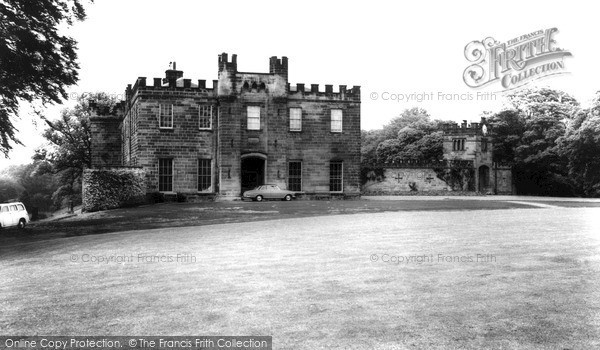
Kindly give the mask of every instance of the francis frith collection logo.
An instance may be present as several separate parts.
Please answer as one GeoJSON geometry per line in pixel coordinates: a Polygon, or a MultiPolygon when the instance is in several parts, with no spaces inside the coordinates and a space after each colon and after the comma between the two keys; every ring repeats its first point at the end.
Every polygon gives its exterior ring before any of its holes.
{"type": "Polygon", "coordinates": [[[466,45],[464,54],[467,60],[472,63],[465,70],[463,74],[464,82],[469,86],[475,88],[481,87],[496,83],[500,84],[504,90],[510,90],[544,77],[565,73],[564,56],[571,56],[570,52],[556,46],[554,34],[558,31],[557,27],[544,30],[540,30],[511,39],[503,44],[490,37],[480,41],[473,41],[466,45]]]}

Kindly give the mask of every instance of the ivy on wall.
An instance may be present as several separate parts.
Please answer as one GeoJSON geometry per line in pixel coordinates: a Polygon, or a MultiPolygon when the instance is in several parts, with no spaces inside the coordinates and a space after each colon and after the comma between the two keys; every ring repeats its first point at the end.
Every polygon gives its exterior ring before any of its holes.
{"type": "Polygon", "coordinates": [[[437,177],[451,187],[453,191],[474,191],[475,189],[474,182],[475,172],[473,168],[468,168],[462,167],[456,163],[451,163],[450,167],[437,167],[433,169],[435,172],[437,177]]]}
{"type": "Polygon", "coordinates": [[[361,186],[366,184],[369,181],[373,181],[382,182],[385,178],[385,168],[382,166],[371,165],[365,166],[364,164],[361,168],[361,186]]]}
{"type": "Polygon", "coordinates": [[[106,169],[85,169],[83,175],[83,191],[82,195],[83,203],[83,211],[96,211],[116,208],[144,203],[146,200],[146,187],[145,172],[139,168],[110,168],[106,169]]]}

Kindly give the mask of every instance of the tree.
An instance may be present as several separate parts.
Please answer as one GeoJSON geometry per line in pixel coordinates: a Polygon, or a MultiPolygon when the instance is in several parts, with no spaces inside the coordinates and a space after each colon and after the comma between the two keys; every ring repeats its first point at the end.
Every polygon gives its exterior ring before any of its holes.
{"type": "Polygon", "coordinates": [[[380,163],[393,163],[403,159],[416,159],[424,161],[432,161],[441,159],[443,156],[443,139],[442,124],[446,122],[439,120],[431,120],[429,115],[426,110],[418,108],[407,109],[399,116],[386,125],[381,133],[384,140],[378,143],[376,150],[377,160],[380,163]]]}
{"type": "Polygon", "coordinates": [[[46,171],[51,166],[46,162],[41,162],[37,161],[32,163],[24,165],[15,165],[8,168],[4,171],[4,177],[15,184],[17,192],[13,194],[12,198],[17,199],[25,204],[29,211],[36,208],[42,211],[49,211],[53,209],[52,195],[57,188],[57,185],[54,176],[46,171]]]}
{"type": "Polygon", "coordinates": [[[48,126],[43,135],[47,139],[49,144],[45,147],[37,150],[34,159],[41,161],[46,161],[52,166],[48,170],[57,175],[61,185],[54,194],[54,200],[58,207],[64,199],[72,200],[76,203],[80,201],[81,187],[81,178],[84,167],[91,167],[91,138],[90,117],[91,111],[88,99],[94,100],[99,108],[113,109],[117,103],[117,97],[102,93],[95,93],[78,99],[77,104],[72,108],[63,110],[59,119],[54,122],[44,118],[48,126]]]}
{"type": "Polygon", "coordinates": [[[367,130],[369,131],[361,130],[361,163],[364,165],[373,165],[377,163],[377,153],[376,153],[378,145],[383,141],[383,129],[377,130],[367,130]]]}
{"type": "Polygon", "coordinates": [[[413,126],[424,123],[428,123],[431,121],[429,113],[425,109],[414,107],[410,109],[405,109],[399,116],[391,120],[388,124],[384,126],[383,130],[383,136],[384,140],[396,138],[399,131],[408,126],[413,126]]]}
{"type": "Polygon", "coordinates": [[[494,142],[493,155],[494,162],[503,163],[511,163],[515,161],[515,150],[520,145],[522,136],[525,131],[525,122],[520,113],[514,109],[502,111],[488,118],[488,122],[491,128],[494,142]]]}
{"type": "Polygon", "coordinates": [[[575,184],[577,194],[590,197],[600,197],[600,90],[596,95],[591,108],[583,110],[569,123],[566,133],[559,141],[559,153],[567,160],[568,174],[575,184]]]}
{"type": "Polygon", "coordinates": [[[514,162],[513,171],[513,178],[518,193],[525,194],[548,195],[573,195],[573,185],[568,176],[567,163],[566,158],[561,156],[557,141],[565,134],[566,126],[579,110],[579,103],[571,96],[564,92],[545,88],[519,90],[508,96],[512,108],[500,112],[490,118],[490,122],[495,146],[494,159],[498,161],[510,161],[514,162]]]}
{"type": "Polygon", "coordinates": [[[79,67],[76,61],[76,42],[70,37],[59,33],[59,29],[72,25],[74,21],[84,20],[85,12],[80,0],[5,0],[0,3],[0,151],[7,157],[12,148],[10,141],[21,144],[16,135],[16,130],[10,118],[17,118],[20,103],[39,101],[43,104],[61,103],[61,100],[67,98],[65,88],[76,83],[78,79],[77,71],[79,67]]]}
{"type": "Polygon", "coordinates": [[[11,201],[18,199],[20,193],[21,193],[22,189],[17,182],[10,178],[6,177],[0,177],[0,203],[11,201]]]}

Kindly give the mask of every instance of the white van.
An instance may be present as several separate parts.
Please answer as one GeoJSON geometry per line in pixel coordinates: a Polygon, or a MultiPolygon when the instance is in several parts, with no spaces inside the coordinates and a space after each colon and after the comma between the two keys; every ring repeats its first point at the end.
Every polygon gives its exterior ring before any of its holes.
{"type": "Polygon", "coordinates": [[[0,228],[16,226],[20,229],[24,228],[29,222],[29,215],[25,207],[22,203],[18,202],[14,202],[12,203],[0,203],[0,228]]]}

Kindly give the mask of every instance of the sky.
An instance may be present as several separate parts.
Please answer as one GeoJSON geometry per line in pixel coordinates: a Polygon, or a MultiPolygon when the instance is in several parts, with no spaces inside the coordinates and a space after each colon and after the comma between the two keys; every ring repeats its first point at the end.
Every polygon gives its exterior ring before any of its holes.
{"type": "MultiPolygon", "coordinates": [[[[45,113],[51,119],[58,117],[61,109],[73,105],[75,99],[82,94],[100,91],[122,96],[127,84],[133,84],[137,77],[162,77],[170,62],[175,61],[186,78],[207,80],[208,87],[217,76],[217,55],[223,52],[238,55],[238,71],[268,72],[269,56],[289,57],[289,83],[319,84],[323,92],[325,84],[353,86],[361,85],[361,128],[365,130],[381,128],[405,109],[415,107],[425,108],[435,119],[478,121],[483,111],[499,111],[503,105],[503,88],[498,84],[475,90],[463,82],[463,72],[471,64],[465,57],[465,46],[470,42],[490,37],[502,42],[540,30],[558,28],[554,38],[557,46],[571,52],[572,56],[564,59],[566,73],[538,80],[534,84],[562,90],[573,95],[585,106],[600,88],[599,47],[595,42],[597,12],[593,2],[521,1],[486,2],[478,1],[308,1],[296,2],[270,1],[205,1],[98,0],[86,5],[88,18],[65,31],[78,41],[79,84],[68,89],[69,97],[63,105],[46,108],[45,113]]],[[[19,130],[18,136],[26,146],[15,146],[10,159],[0,158],[0,169],[12,164],[28,163],[35,148],[43,145],[42,133],[44,125],[29,114],[26,105],[15,124],[19,130]]]]}

